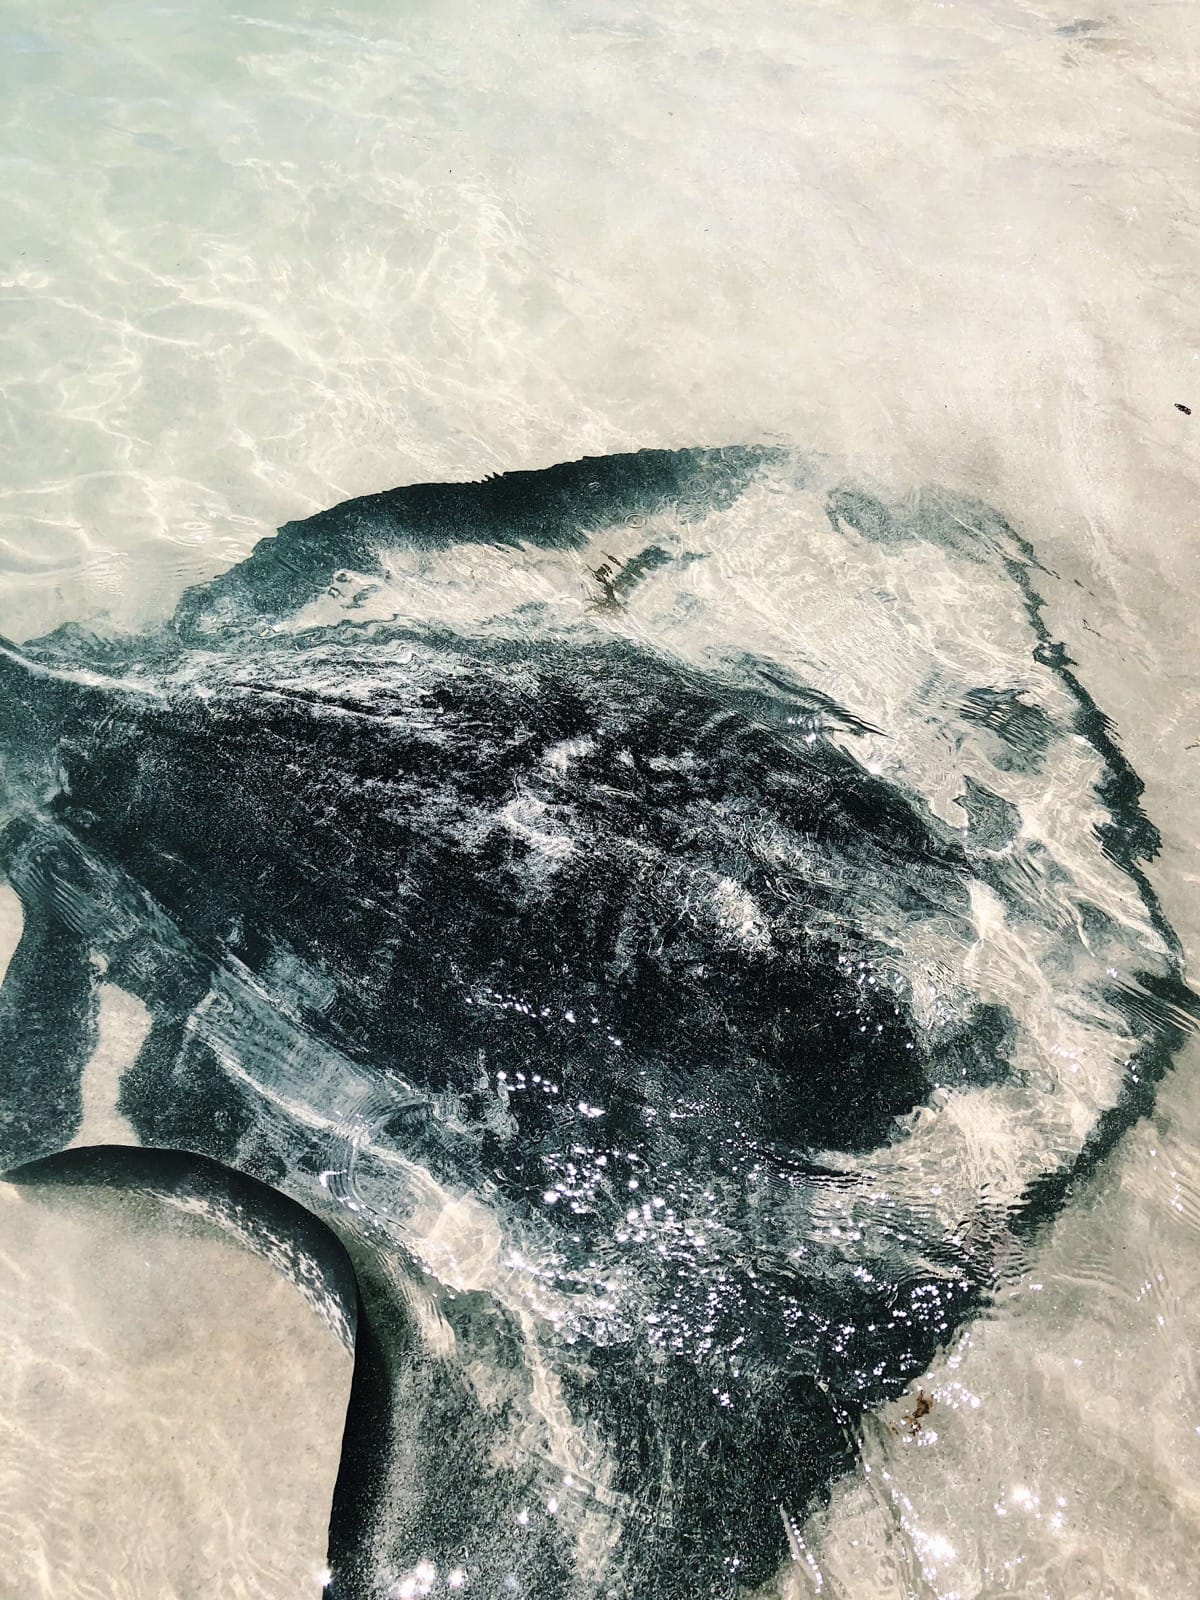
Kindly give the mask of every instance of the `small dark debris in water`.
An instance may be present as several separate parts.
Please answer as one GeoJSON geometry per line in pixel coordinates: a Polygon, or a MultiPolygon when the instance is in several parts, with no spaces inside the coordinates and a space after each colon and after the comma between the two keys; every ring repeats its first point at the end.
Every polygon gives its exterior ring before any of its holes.
{"type": "Polygon", "coordinates": [[[922,1419],[929,1415],[933,1408],[934,1400],[932,1396],[922,1388],[918,1388],[911,1411],[904,1413],[902,1421],[907,1424],[910,1435],[914,1436],[921,1431],[922,1419]]]}
{"type": "Polygon", "coordinates": [[[1185,415],[1192,415],[1192,408],[1186,404],[1177,401],[1174,408],[1185,415]]]}
{"type": "Polygon", "coordinates": [[[604,604],[614,606],[619,603],[619,599],[616,586],[613,580],[613,566],[608,563],[614,563],[618,568],[623,565],[613,557],[609,557],[607,562],[594,569],[588,569],[604,591],[604,604]]]}
{"type": "Polygon", "coordinates": [[[589,570],[604,591],[604,600],[599,604],[611,606],[619,605],[625,596],[642,578],[672,560],[668,553],[657,545],[651,545],[625,563],[608,552],[604,552],[606,561],[597,568],[589,570]]]}

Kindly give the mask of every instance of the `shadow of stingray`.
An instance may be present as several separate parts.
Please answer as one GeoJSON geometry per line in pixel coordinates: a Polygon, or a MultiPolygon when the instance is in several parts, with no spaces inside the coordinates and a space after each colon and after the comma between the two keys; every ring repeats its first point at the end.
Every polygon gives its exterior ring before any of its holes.
{"type": "Polygon", "coordinates": [[[50,1152],[75,1135],[103,984],[143,1006],[148,1032],[121,1079],[118,1108],[143,1144],[196,1150],[289,1195],[338,1235],[361,1286],[358,1358],[330,1542],[334,1593],[364,1600],[453,1589],[542,1600],[723,1600],[769,1580],[788,1550],[787,1530],[853,1461],[863,1411],[903,1391],[1151,1097],[1194,1013],[1177,944],[1142,870],[1158,845],[1137,778],[1043,618],[1033,551],[994,510],[939,490],[892,502],[783,450],[735,449],[610,456],[468,485],[423,485],[366,498],[287,526],[229,573],[186,595],[169,627],[136,639],[99,639],[74,628],[0,656],[0,715],[8,758],[0,852],[26,921],[0,1001],[0,1164],[50,1152]]]}

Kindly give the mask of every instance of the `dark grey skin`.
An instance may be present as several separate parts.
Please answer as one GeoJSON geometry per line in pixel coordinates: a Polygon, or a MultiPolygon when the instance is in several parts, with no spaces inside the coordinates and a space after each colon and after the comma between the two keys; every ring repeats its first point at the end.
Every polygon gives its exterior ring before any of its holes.
{"type": "MultiPolygon", "coordinates": [[[[839,1247],[804,1238],[813,1197],[843,1182],[822,1153],[868,1154],[900,1139],[901,1119],[939,1090],[1002,1086],[1012,1072],[1016,1022],[996,1004],[932,1024],[883,973],[869,906],[884,891],[915,925],[969,929],[968,879],[1012,895],[1000,858],[1014,825],[998,796],[970,788],[975,847],[845,750],[856,719],[768,662],[713,676],[619,639],[497,638],[400,623],[270,632],[344,570],[371,578],[389,545],[443,550],[456,540],[572,549],[633,518],[727,510],[777,453],[696,451],[609,458],[474,484],[427,486],[363,500],[287,528],[231,572],[185,597],[167,630],[114,644],[67,632],[0,657],[0,715],[7,761],[3,867],[24,908],[24,933],[0,998],[0,1165],[10,1170],[60,1151],[77,1133],[102,981],[138,997],[151,1027],[121,1086],[120,1108],[145,1146],[206,1156],[298,1200],[335,1231],[354,1265],[361,1295],[355,1383],[331,1528],[332,1593],[366,1600],[462,1574],[468,1594],[559,1600],[723,1600],[769,1580],[787,1551],[785,1518],[803,1516],[851,1464],[862,1410],[899,1394],[988,1293],[988,1271],[973,1249],[942,1240],[881,1235],[869,1282],[841,1270],[839,1247]],[[422,1217],[449,1203],[470,1205],[504,1243],[491,1278],[439,1271],[422,1242],[422,1217]],[[735,938],[712,908],[733,884],[763,924],[735,938]],[[823,881],[790,865],[815,847],[837,868],[823,881]]],[[[1139,1045],[1128,1085],[1071,1168],[1048,1171],[1010,1223],[1014,1236],[1037,1225],[1148,1102],[1190,1008],[1173,942],[1137,866],[1154,837],[1137,805],[1140,788],[1064,659],[1044,657],[1072,690],[1074,725],[1108,763],[1108,837],[1171,954],[1123,1005],[1139,1045]]],[[[1063,735],[1002,685],[978,684],[963,719],[1016,762],[1063,735]]],[[[830,497],[833,526],[899,546],[922,532],[856,490],[830,497]]],[[[597,580],[604,605],[672,557],[652,545],[597,580]]],[[[1025,564],[1011,578],[1039,625],[1025,564]]]]}

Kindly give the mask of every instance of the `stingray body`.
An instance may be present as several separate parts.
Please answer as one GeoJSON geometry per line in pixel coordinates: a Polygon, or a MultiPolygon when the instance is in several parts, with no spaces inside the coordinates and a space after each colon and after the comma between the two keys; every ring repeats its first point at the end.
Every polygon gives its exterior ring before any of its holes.
{"type": "Polygon", "coordinates": [[[1155,845],[1134,777],[1041,621],[1030,550],[987,508],[932,493],[895,507],[779,450],[654,452],[372,497],[288,526],[231,572],[186,595],[169,627],[137,638],[99,640],[72,629],[3,656],[5,870],[22,903],[25,929],[1,997],[0,1160],[10,1169],[82,1138],[83,1089],[105,995],[117,989],[142,1006],[146,1030],[122,1077],[118,1107],[141,1144],[208,1155],[298,1199],[335,1229],[357,1267],[366,1312],[331,1537],[332,1592],[363,1597],[430,1593],[719,1600],[766,1582],[789,1549],[788,1531],[850,1463],[862,1410],[900,1392],[987,1293],[1002,1262],[1146,1103],[1190,1007],[1175,946],[1137,864],[1155,845]]]}

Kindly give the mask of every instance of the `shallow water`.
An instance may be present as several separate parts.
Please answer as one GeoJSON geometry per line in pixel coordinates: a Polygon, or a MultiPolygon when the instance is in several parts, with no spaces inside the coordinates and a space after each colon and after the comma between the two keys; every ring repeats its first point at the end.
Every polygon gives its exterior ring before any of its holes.
{"type": "Polygon", "coordinates": [[[294,1238],[280,1260],[250,1249],[230,1213],[192,1196],[166,1196],[151,1183],[62,1185],[43,1188],[3,1184],[0,1277],[6,1310],[0,1359],[0,1540],[5,1551],[0,1591],[7,1596],[172,1596],[182,1600],[219,1593],[245,1600],[321,1592],[326,1527],[350,1378],[350,1354],[319,1301],[298,1293],[294,1274],[304,1249],[294,1238]]]}
{"type": "MultiPolygon", "coordinates": [[[[3,430],[0,434],[0,630],[28,638],[70,618],[137,625],[166,615],[185,586],[229,566],[275,525],[370,489],[533,466],[629,448],[778,439],[899,488],[932,480],[999,506],[1039,553],[1048,624],[1115,725],[1165,842],[1149,876],[1187,950],[1196,946],[1194,806],[1200,695],[1194,652],[1196,421],[1175,406],[1200,403],[1193,327],[1196,26],[1184,5],[1127,5],[1099,13],[980,2],[960,5],[727,7],[509,6],[501,19],[468,6],[256,10],[6,6],[3,430]]],[[[935,1405],[915,1432],[896,1407],[867,1422],[863,1468],[794,1539],[793,1587],[849,1595],[1185,1595],[1194,1589],[1200,1425],[1194,1368],[1200,1119],[1193,1045],[1161,1088],[1153,1117],[1132,1132],[922,1382],[935,1405]]],[[[34,1475],[9,1492],[20,1518],[49,1504],[48,1550],[70,1516],[34,1475]]]]}

